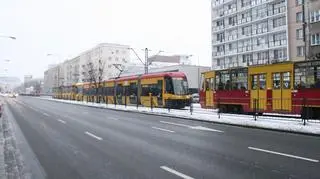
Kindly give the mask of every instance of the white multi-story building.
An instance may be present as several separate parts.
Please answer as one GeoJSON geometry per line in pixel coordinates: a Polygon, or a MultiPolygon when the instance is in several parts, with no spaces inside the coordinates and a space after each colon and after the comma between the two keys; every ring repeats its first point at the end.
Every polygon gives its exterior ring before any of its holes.
{"type": "Polygon", "coordinates": [[[103,79],[107,79],[117,77],[119,74],[119,69],[114,66],[121,66],[121,68],[126,68],[127,65],[130,60],[129,61],[130,55],[130,50],[129,46],[116,44],[103,43],[85,52],[80,55],[80,79],[79,77],[80,82],[88,81],[87,77],[88,77],[87,71],[88,63],[92,62],[95,69],[103,68],[104,70],[103,74],[103,79]]]}
{"type": "Polygon", "coordinates": [[[289,60],[288,35],[289,37],[288,14],[288,1],[295,1],[293,0],[212,0],[212,69],[223,69],[232,67],[254,65],[280,62],[289,60]]]}
{"type": "Polygon", "coordinates": [[[44,92],[48,93],[52,93],[52,88],[54,87],[71,85],[78,82],[83,82],[90,81],[88,73],[89,70],[96,70],[103,69],[102,81],[103,80],[116,77],[119,75],[119,70],[114,66],[125,68],[130,60],[130,52],[129,46],[125,45],[105,43],[102,43],[93,48],[82,53],[78,56],[72,59],[64,61],[63,63],[53,66],[44,72],[44,92]],[[91,62],[93,67],[92,69],[88,69],[88,66],[91,62]]]}

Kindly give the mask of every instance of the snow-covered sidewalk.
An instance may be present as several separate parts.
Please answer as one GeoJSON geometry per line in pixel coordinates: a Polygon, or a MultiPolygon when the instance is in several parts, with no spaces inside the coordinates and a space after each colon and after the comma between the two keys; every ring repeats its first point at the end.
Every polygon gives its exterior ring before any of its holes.
{"type": "Polygon", "coordinates": [[[216,110],[209,110],[203,109],[198,105],[194,105],[192,115],[189,109],[177,110],[172,109],[170,110],[162,108],[157,108],[143,107],[129,106],[109,104],[88,103],[86,102],[64,100],[54,99],[46,97],[40,97],[40,99],[72,104],[76,104],[86,106],[90,106],[94,107],[111,109],[116,110],[137,112],[158,115],[183,118],[187,119],[220,123],[227,124],[242,126],[252,127],[277,130],[291,132],[310,134],[320,135],[320,121],[308,121],[304,126],[302,120],[282,117],[272,118],[261,116],[257,116],[255,121],[253,116],[243,115],[221,114],[219,118],[216,110]]]}

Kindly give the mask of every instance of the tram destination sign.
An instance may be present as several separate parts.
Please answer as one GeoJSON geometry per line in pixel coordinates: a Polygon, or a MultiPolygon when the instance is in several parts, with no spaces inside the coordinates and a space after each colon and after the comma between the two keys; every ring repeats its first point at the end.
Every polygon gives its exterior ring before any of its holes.
{"type": "Polygon", "coordinates": [[[318,61],[307,61],[295,63],[295,66],[298,67],[307,67],[316,66],[320,66],[320,60],[316,60],[318,61]]]}

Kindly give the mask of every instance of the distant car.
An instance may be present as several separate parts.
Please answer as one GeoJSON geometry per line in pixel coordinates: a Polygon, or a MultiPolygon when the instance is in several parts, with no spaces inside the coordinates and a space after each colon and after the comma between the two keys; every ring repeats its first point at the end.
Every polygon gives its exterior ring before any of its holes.
{"type": "Polygon", "coordinates": [[[192,93],[192,102],[195,103],[199,103],[199,94],[198,93],[194,93],[193,95],[192,93]]]}

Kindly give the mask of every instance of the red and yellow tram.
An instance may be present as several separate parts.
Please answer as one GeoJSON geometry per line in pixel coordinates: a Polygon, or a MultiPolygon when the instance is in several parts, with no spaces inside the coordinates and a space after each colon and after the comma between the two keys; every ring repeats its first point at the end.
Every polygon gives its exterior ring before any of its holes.
{"type": "Polygon", "coordinates": [[[223,112],[227,112],[248,113],[252,112],[265,113],[284,113],[308,115],[313,118],[320,118],[320,61],[307,61],[303,62],[292,62],[236,68],[224,70],[209,71],[202,74],[203,82],[202,88],[200,92],[200,101],[202,108],[218,108],[223,112]]]}

